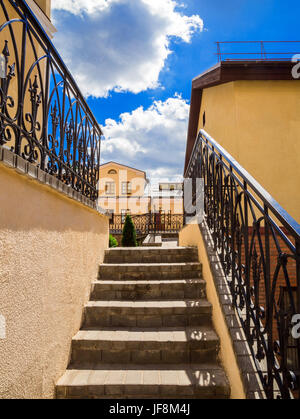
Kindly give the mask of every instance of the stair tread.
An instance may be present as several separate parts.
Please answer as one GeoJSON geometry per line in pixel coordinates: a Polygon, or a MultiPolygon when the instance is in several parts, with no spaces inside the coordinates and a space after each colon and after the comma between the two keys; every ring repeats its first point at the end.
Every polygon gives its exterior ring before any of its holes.
{"type": "Polygon", "coordinates": [[[171,267],[194,266],[198,266],[202,264],[199,262],[174,262],[166,263],[168,262],[162,263],[150,263],[142,262],[140,263],[104,263],[100,265],[100,269],[102,267],[123,267],[121,268],[128,267],[157,267],[162,266],[168,267],[173,266],[171,267]]]}
{"type": "Polygon", "coordinates": [[[225,374],[222,368],[216,364],[197,364],[165,365],[161,364],[157,365],[128,365],[120,364],[111,365],[99,364],[92,367],[87,366],[83,366],[79,369],[68,369],[58,382],[57,386],[69,387],[104,386],[116,385],[119,386],[131,386],[135,385],[140,386],[168,386],[191,387],[218,387],[229,388],[228,382],[225,374]]]}
{"type": "Polygon", "coordinates": [[[206,283],[203,279],[195,278],[193,279],[163,280],[141,280],[137,281],[127,280],[97,280],[92,283],[92,285],[97,285],[101,284],[106,285],[148,285],[169,284],[206,284],[206,283]]]}
{"type": "Polygon", "coordinates": [[[182,247],[162,248],[143,247],[139,248],[118,248],[107,251],[105,263],[100,266],[99,279],[93,282],[92,299],[85,305],[84,326],[73,338],[71,362],[69,367],[57,383],[57,398],[64,398],[157,398],[228,398],[230,394],[230,387],[224,370],[217,360],[220,342],[219,338],[211,324],[212,305],[205,297],[206,282],[202,279],[202,265],[198,260],[197,249],[182,247]]]}
{"type": "Polygon", "coordinates": [[[153,251],[158,253],[161,252],[167,252],[171,250],[181,251],[183,250],[187,251],[188,250],[193,250],[196,248],[190,247],[176,247],[176,246],[164,248],[163,247],[157,248],[144,246],[142,247],[136,247],[116,248],[112,248],[107,251],[109,253],[123,252],[125,253],[129,251],[140,252],[153,251]]]}
{"type": "Polygon", "coordinates": [[[94,308],[109,307],[132,308],[174,308],[187,308],[208,307],[212,307],[210,303],[205,299],[198,299],[192,300],[150,300],[128,301],[124,300],[100,301],[89,301],[86,305],[87,308],[94,308]]]}
{"type": "Polygon", "coordinates": [[[99,341],[101,342],[105,341],[118,342],[130,341],[131,342],[135,341],[140,342],[158,342],[162,343],[169,342],[187,342],[191,341],[198,342],[218,342],[219,340],[214,330],[208,327],[188,327],[184,328],[155,328],[151,330],[143,328],[101,328],[101,330],[94,329],[94,330],[80,330],[73,339],[74,342],[78,342],[83,341],[87,342],[91,341],[95,342],[99,341]]]}

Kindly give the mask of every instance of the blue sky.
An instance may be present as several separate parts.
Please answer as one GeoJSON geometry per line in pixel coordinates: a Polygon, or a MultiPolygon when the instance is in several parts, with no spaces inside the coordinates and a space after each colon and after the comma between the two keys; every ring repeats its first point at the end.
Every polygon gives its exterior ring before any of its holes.
{"type": "Polygon", "coordinates": [[[102,149],[102,161],[115,160],[147,171],[149,176],[170,179],[182,175],[192,79],[217,62],[215,41],[282,40],[298,40],[300,3],[293,0],[123,0],[53,0],[53,21],[58,30],[54,42],[78,83],[97,119],[103,128],[106,137],[102,149]]]}

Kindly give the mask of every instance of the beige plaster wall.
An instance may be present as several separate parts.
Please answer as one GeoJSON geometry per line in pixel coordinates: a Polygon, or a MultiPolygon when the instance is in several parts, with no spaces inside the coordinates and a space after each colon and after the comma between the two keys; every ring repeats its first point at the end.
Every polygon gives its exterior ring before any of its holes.
{"type": "Polygon", "coordinates": [[[91,282],[97,278],[98,268],[108,244],[108,219],[97,212],[25,177],[0,164],[0,315],[6,318],[6,339],[0,339],[0,398],[53,398],[56,382],[64,372],[68,364],[71,339],[80,328],[84,304],[88,301],[91,287],[91,282]]]}
{"type": "Polygon", "coordinates": [[[186,226],[179,234],[179,246],[193,246],[198,248],[199,259],[203,266],[203,277],[207,285],[207,297],[213,308],[213,325],[220,339],[220,343],[221,347],[220,352],[220,359],[229,380],[231,391],[231,399],[245,399],[246,397],[238,365],[236,359],[231,338],[225,321],[215,286],[206,249],[199,226],[195,224],[186,226]]]}
{"type": "Polygon", "coordinates": [[[206,119],[205,130],[241,164],[274,198],[296,221],[300,223],[300,200],[299,196],[300,182],[300,155],[299,151],[300,129],[300,83],[296,80],[289,81],[238,81],[204,89],[203,94],[199,120],[198,130],[203,129],[203,115],[205,111],[206,119]]]}

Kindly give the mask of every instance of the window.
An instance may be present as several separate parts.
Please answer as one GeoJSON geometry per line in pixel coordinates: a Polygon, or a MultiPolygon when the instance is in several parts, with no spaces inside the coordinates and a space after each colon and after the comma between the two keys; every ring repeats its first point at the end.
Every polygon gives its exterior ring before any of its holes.
{"type": "Polygon", "coordinates": [[[113,182],[107,182],[105,185],[105,193],[108,195],[114,195],[115,193],[115,183],[113,182]]]}
{"type": "Polygon", "coordinates": [[[125,195],[130,195],[132,192],[132,187],[131,182],[122,182],[122,194],[125,195]]]}
{"type": "Polygon", "coordinates": [[[111,175],[116,175],[117,173],[117,171],[113,169],[109,171],[108,174],[111,175]]]}
{"type": "Polygon", "coordinates": [[[159,190],[162,191],[182,191],[183,189],[183,184],[181,183],[169,184],[171,183],[161,183],[163,184],[159,184],[159,190]]]}
{"type": "Polygon", "coordinates": [[[121,223],[122,221],[122,224],[124,224],[126,219],[126,216],[129,215],[130,215],[130,210],[128,209],[126,210],[121,210],[122,219],[121,223]]]}
{"type": "Polygon", "coordinates": [[[206,123],[206,112],[204,112],[203,115],[203,127],[205,127],[206,123]]]}

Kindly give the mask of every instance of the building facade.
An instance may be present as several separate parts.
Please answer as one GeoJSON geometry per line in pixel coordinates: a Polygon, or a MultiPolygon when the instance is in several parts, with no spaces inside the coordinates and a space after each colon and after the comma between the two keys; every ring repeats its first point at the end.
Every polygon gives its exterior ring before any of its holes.
{"type": "Polygon", "coordinates": [[[100,166],[99,195],[99,205],[107,212],[117,215],[122,215],[124,219],[126,214],[136,215],[140,215],[152,213],[160,213],[162,216],[167,215],[183,214],[183,184],[176,182],[172,183],[155,181],[149,181],[144,171],[114,162],[108,162],[100,166]]]}
{"type": "Polygon", "coordinates": [[[106,211],[118,215],[134,214],[135,215],[145,214],[149,212],[149,202],[145,194],[145,189],[147,185],[147,180],[145,172],[131,167],[114,162],[109,162],[100,166],[99,197],[99,205],[106,211]]]}

